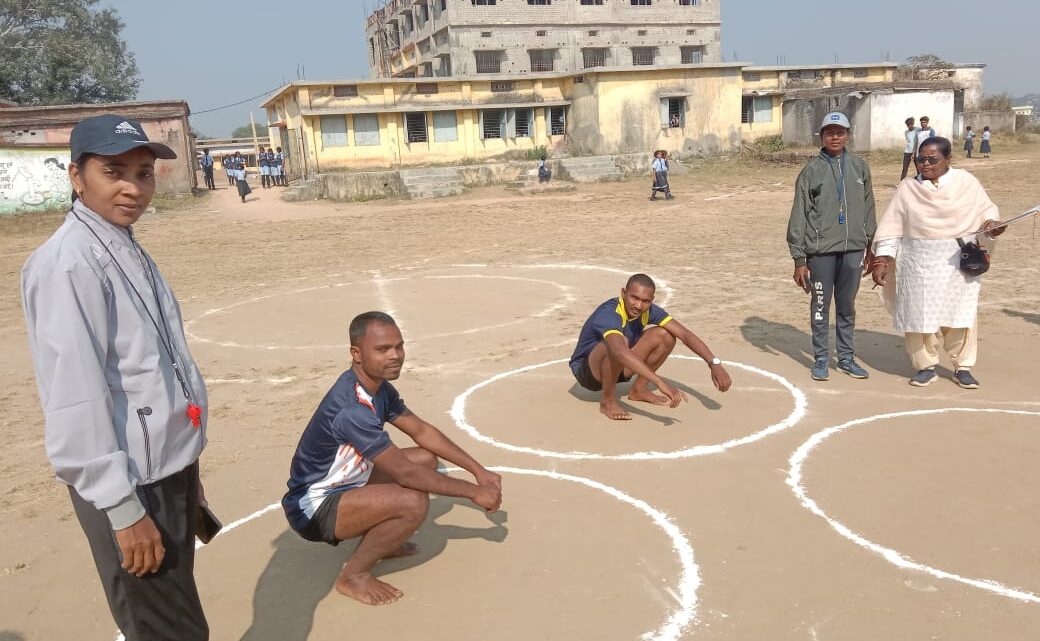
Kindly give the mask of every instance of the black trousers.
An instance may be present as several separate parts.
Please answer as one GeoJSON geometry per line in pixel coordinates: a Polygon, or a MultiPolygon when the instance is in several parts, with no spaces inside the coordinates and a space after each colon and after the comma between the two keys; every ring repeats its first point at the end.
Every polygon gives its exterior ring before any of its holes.
{"type": "Polygon", "coordinates": [[[208,625],[204,615],[193,575],[195,548],[195,515],[198,502],[198,462],[177,473],[153,484],[137,487],[137,494],[162,535],[166,557],[157,573],[138,578],[121,567],[122,558],[107,516],[81,497],[70,487],[70,493],[75,512],[88,539],[113,618],[128,641],[207,641],[209,637],[208,625]]]}
{"type": "MultiPolygon", "coordinates": [[[[902,171],[900,180],[905,179],[908,173],[908,171],[911,161],[915,158],[913,153],[903,153],[903,160],[902,171]]],[[[915,165],[916,170],[916,161],[914,161],[915,165]]]]}

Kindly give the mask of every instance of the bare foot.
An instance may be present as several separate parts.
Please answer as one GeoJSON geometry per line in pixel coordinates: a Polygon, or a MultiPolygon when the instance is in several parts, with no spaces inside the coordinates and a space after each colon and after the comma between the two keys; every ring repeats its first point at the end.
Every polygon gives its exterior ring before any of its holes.
{"type": "Polygon", "coordinates": [[[600,401],[600,411],[605,415],[612,420],[631,420],[632,417],[624,409],[616,399],[610,398],[612,399],[600,401]]]}
{"type": "Polygon", "coordinates": [[[417,554],[420,548],[415,542],[404,542],[398,549],[383,558],[398,558],[411,556],[417,554]]]}
{"type": "Polygon", "coordinates": [[[341,576],[337,578],[335,585],[337,591],[362,603],[369,605],[384,605],[392,603],[400,599],[404,595],[401,591],[387,583],[377,580],[368,573],[346,577],[341,576]]]}
{"type": "Polygon", "coordinates": [[[637,401],[646,402],[657,405],[670,405],[669,400],[665,396],[651,392],[645,389],[641,390],[637,390],[634,386],[629,392],[627,398],[632,401],[637,401]]]}

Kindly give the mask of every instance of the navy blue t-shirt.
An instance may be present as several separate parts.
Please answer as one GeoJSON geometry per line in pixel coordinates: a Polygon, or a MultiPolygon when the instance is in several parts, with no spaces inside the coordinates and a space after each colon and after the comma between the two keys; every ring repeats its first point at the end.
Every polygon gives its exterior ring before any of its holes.
{"type": "Polygon", "coordinates": [[[629,347],[634,346],[649,325],[663,326],[672,321],[672,317],[661,307],[651,304],[650,308],[638,317],[630,320],[622,296],[604,302],[595,310],[585,323],[579,335],[577,344],[569,364],[576,375],[582,363],[596,346],[609,334],[616,333],[626,337],[629,347]]]}
{"type": "Polygon", "coordinates": [[[306,525],[322,502],[328,495],[366,485],[373,469],[372,460],[392,444],[383,423],[394,421],[407,410],[396,389],[388,382],[384,382],[374,394],[368,394],[352,369],[342,374],[321,402],[303,433],[292,461],[287,493],[282,500],[282,505],[291,526],[298,531],[306,525]]]}

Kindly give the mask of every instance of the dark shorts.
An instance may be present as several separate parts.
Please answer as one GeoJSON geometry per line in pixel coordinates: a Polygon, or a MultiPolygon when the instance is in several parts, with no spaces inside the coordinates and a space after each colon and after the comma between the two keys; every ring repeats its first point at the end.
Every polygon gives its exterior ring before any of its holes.
{"type": "MultiPolygon", "coordinates": [[[[581,360],[580,365],[573,372],[578,383],[584,388],[590,391],[602,391],[602,384],[594,377],[589,365],[587,358],[581,360]]],[[[622,384],[628,381],[633,377],[626,377],[623,370],[619,374],[617,382],[622,384]]]]}
{"type": "Polygon", "coordinates": [[[340,542],[335,535],[338,507],[340,500],[346,491],[340,491],[326,497],[308,523],[296,532],[304,539],[314,542],[324,542],[334,546],[340,542]]]}

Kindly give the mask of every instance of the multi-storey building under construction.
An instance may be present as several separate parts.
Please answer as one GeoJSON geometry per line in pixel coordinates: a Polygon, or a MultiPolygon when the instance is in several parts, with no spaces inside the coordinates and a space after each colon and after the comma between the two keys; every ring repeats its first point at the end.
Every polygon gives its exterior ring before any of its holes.
{"type": "Polygon", "coordinates": [[[482,74],[501,75],[554,72],[574,72],[593,67],[667,66],[720,62],[721,0],[386,0],[368,16],[366,27],[370,69],[374,78],[405,77],[462,77],[482,74]]]}

